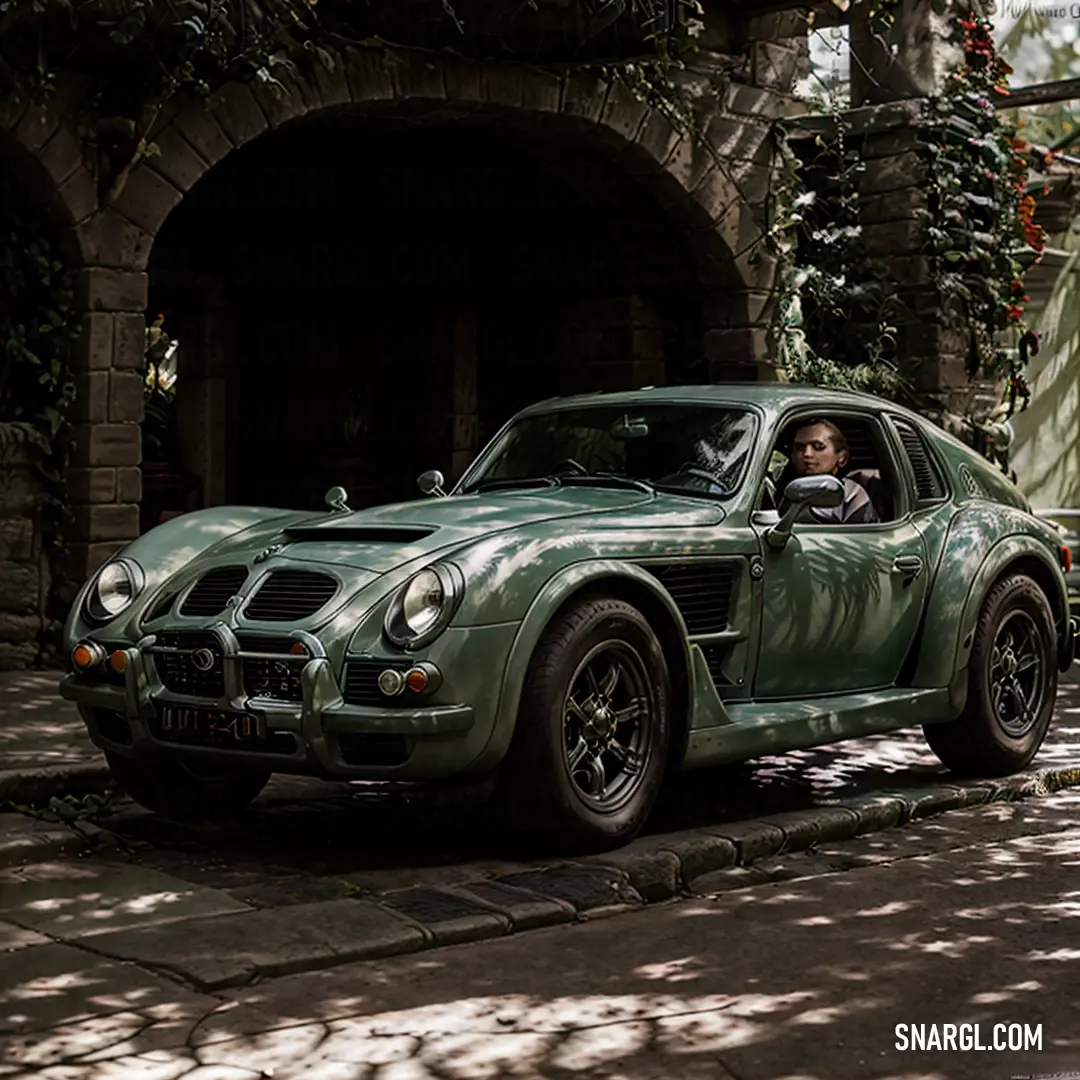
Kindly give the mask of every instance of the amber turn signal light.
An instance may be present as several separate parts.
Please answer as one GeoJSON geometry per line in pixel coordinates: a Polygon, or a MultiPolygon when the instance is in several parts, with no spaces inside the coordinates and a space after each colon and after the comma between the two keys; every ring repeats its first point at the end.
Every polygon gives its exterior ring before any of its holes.
{"type": "Polygon", "coordinates": [[[290,654],[298,656],[308,656],[308,651],[305,645],[301,642],[295,642],[290,647],[290,654]]]}
{"type": "Polygon", "coordinates": [[[1063,570],[1067,573],[1071,571],[1072,565],[1072,557],[1071,550],[1068,545],[1061,545],[1059,549],[1059,557],[1063,570]]]}
{"type": "Polygon", "coordinates": [[[75,667],[80,670],[84,670],[93,665],[95,661],[95,657],[92,651],[86,645],[80,645],[75,647],[72,653],[72,661],[75,667]]]}
{"type": "Polygon", "coordinates": [[[127,655],[125,650],[117,650],[110,655],[109,660],[110,667],[117,673],[121,674],[126,670],[127,655]]]}
{"type": "Polygon", "coordinates": [[[414,668],[407,673],[405,681],[409,690],[415,693],[422,693],[428,688],[428,674],[422,669],[418,668],[414,668]]]}

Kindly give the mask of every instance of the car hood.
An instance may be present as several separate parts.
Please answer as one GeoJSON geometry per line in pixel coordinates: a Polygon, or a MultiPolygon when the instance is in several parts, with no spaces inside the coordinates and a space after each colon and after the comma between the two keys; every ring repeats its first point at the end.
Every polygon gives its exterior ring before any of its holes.
{"type": "Polygon", "coordinates": [[[304,519],[282,530],[273,542],[284,544],[290,560],[330,563],[381,573],[407,562],[474,541],[482,537],[518,529],[547,530],[553,537],[595,526],[607,529],[623,523],[629,528],[715,525],[724,518],[721,507],[698,500],[623,490],[564,488],[540,491],[512,491],[414,501],[304,519]]]}

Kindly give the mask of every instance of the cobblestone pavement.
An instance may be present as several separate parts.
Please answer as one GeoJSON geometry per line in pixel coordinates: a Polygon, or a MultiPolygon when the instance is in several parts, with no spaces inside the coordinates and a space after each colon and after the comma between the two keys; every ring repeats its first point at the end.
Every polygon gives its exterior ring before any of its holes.
{"type": "Polygon", "coordinates": [[[1017,803],[988,805],[700,876],[686,897],[607,919],[594,907],[575,926],[552,926],[490,942],[393,957],[422,931],[404,917],[359,898],[324,900],[255,912],[221,888],[183,884],[171,876],[94,856],[0,874],[0,1064],[4,1080],[568,1080],[848,1080],[976,1080],[1039,1075],[1080,1076],[1080,983],[1075,935],[1080,793],[1070,791],[1017,803]],[[897,1043],[897,1025],[922,1025],[923,1050],[897,1043]],[[384,942],[376,963],[357,955],[355,942],[364,936],[384,942]]]}

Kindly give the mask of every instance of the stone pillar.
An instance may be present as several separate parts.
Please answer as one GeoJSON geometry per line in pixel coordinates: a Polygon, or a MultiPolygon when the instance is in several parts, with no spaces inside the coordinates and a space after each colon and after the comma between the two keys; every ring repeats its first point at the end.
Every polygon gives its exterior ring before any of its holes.
{"type": "Polygon", "coordinates": [[[868,255],[882,260],[896,281],[897,293],[907,311],[900,322],[897,346],[898,362],[934,415],[980,409],[985,394],[992,407],[994,390],[969,376],[967,367],[973,344],[961,312],[953,306],[958,302],[943,296],[935,282],[933,260],[927,250],[926,215],[930,208],[927,196],[928,158],[919,145],[920,134],[915,125],[925,104],[917,99],[857,110],[850,114],[852,137],[860,141],[865,165],[859,184],[860,222],[868,255]]]}
{"type": "Polygon", "coordinates": [[[946,15],[938,15],[933,10],[933,0],[899,0],[892,28],[882,32],[872,27],[867,21],[867,4],[853,5],[850,42],[851,62],[851,103],[853,107],[932,95],[940,90],[949,69],[957,57],[954,48],[944,40],[948,30],[947,21],[955,13],[951,7],[946,15]]]}
{"type": "Polygon", "coordinates": [[[77,391],[72,410],[75,444],[68,476],[70,505],[74,521],[66,573],[74,579],[85,579],[124,544],[138,536],[141,489],[141,422],[143,418],[143,370],[145,347],[146,274],[90,266],[78,273],[77,304],[84,313],[82,331],[72,356],[77,391]]]}
{"type": "Polygon", "coordinates": [[[666,382],[663,315],[650,297],[638,295],[625,295],[577,301],[564,306],[559,348],[559,393],[568,394],[602,390],[628,389],[646,385],[660,385],[666,382]]]}

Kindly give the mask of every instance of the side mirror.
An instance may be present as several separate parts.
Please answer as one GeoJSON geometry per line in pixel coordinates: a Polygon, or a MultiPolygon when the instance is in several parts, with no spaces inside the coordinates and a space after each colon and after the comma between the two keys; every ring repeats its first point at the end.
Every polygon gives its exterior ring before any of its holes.
{"type": "Polygon", "coordinates": [[[416,481],[419,489],[424,495],[435,495],[441,497],[447,495],[443,487],[445,480],[443,474],[436,469],[426,471],[419,476],[416,481]]]}
{"type": "Polygon", "coordinates": [[[790,538],[795,520],[804,507],[834,507],[843,504],[845,489],[843,481],[833,475],[815,475],[793,479],[785,489],[782,497],[789,505],[778,523],[765,533],[768,546],[778,549],[783,548],[790,538]]]}
{"type": "Polygon", "coordinates": [[[334,486],[328,490],[324,498],[327,505],[331,508],[340,512],[349,512],[350,508],[347,504],[348,495],[346,489],[340,486],[334,486]]]}

